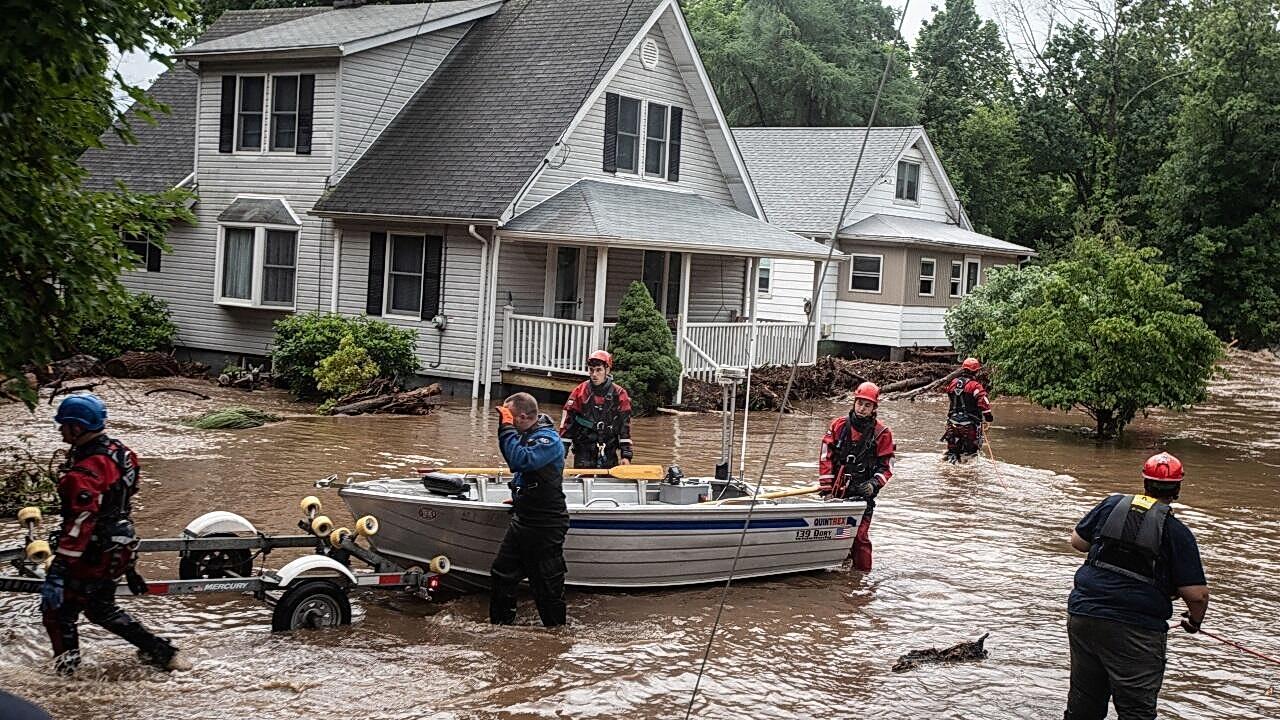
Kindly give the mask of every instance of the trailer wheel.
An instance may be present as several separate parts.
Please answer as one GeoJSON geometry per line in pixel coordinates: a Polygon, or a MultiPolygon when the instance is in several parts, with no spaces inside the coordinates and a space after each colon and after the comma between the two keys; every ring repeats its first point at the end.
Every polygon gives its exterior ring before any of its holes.
{"type": "Polygon", "coordinates": [[[350,624],[352,612],[349,599],[343,588],[331,580],[304,580],[297,585],[288,588],[277,602],[273,611],[272,624],[273,632],[341,626],[350,624]]]}
{"type": "MultiPolygon", "coordinates": [[[[251,552],[246,549],[230,549],[226,550],[209,550],[190,553],[179,560],[179,577],[184,580],[199,579],[216,579],[232,577],[247,577],[252,574],[253,560],[251,552]]],[[[202,537],[236,537],[231,533],[213,533],[202,537]]]]}

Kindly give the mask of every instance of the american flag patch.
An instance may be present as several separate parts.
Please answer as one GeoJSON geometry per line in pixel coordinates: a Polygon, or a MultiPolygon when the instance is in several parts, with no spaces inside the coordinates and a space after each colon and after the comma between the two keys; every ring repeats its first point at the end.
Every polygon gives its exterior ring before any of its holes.
{"type": "Polygon", "coordinates": [[[841,539],[852,539],[855,534],[855,527],[850,525],[845,525],[837,528],[833,538],[838,540],[841,539]]]}

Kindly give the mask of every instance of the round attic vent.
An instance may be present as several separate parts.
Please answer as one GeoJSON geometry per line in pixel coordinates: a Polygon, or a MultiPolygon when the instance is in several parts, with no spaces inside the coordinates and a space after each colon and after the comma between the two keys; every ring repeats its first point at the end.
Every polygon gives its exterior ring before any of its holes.
{"type": "Polygon", "coordinates": [[[646,38],[642,43],[640,50],[640,59],[645,68],[652,70],[657,66],[660,58],[660,50],[656,41],[652,38],[646,38]]]}

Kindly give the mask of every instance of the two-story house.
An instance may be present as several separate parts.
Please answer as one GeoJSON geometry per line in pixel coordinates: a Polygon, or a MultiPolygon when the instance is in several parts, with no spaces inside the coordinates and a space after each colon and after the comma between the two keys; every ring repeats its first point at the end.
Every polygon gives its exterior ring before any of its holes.
{"type": "Polygon", "coordinates": [[[418,4],[227,12],[156,84],[152,92],[175,109],[156,126],[139,130],[140,146],[124,146],[106,137],[107,146],[82,158],[100,186],[119,179],[140,190],[186,185],[198,191],[197,225],[172,229],[169,256],[138,248],[154,260],[125,279],[128,286],[169,300],[183,346],[232,355],[267,355],[274,321],[285,313],[314,310],[367,315],[419,330],[418,354],[427,374],[489,389],[496,381],[535,385],[542,377],[579,375],[587,352],[606,345],[621,296],[632,281],[643,281],[672,323],[686,373],[706,375],[723,366],[788,361],[802,343],[811,362],[817,340],[803,320],[752,323],[754,283],[762,257],[813,265],[827,256],[823,246],[768,224],[675,0],[458,0],[418,4]]]}
{"type": "MultiPolygon", "coordinates": [[[[1035,253],[1032,249],[975,232],[923,127],[880,127],[867,132],[860,128],[736,128],[734,134],[771,224],[828,244],[835,230],[837,249],[847,255],[846,261],[833,266],[826,275],[818,317],[821,336],[830,352],[856,351],[900,358],[906,348],[950,346],[942,325],[945,311],[982,282],[990,268],[1019,262],[1035,253]],[[845,215],[836,223],[847,193],[850,197],[845,215]]],[[[812,297],[811,265],[781,258],[763,260],[758,276],[760,317],[793,321],[805,318],[805,307],[812,297]]]]}

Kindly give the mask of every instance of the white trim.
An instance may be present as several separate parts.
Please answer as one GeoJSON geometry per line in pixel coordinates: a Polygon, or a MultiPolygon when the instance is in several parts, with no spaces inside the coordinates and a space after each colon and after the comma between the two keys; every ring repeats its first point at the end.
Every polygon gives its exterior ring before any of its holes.
{"type": "MultiPolygon", "coordinates": [[[[626,239],[604,236],[569,235],[564,233],[555,233],[524,231],[515,231],[502,228],[503,238],[512,241],[571,244],[586,246],[608,246],[615,249],[620,248],[644,250],[655,250],[654,242],[641,239],[626,239]]],[[[665,249],[676,252],[710,255],[723,255],[735,257],[764,257],[812,260],[827,259],[826,249],[802,252],[792,251],[780,248],[759,249],[700,243],[683,243],[678,245],[668,245],[665,249]]],[[[837,249],[834,257],[836,261],[841,261],[847,256],[837,249]]],[[[814,244],[817,249],[824,246],[814,244]]]]}
{"type": "MultiPolygon", "coordinates": [[[[341,150],[341,121],[343,114],[342,100],[343,96],[343,60],[340,56],[335,72],[333,120],[332,124],[331,163],[330,175],[326,180],[326,190],[330,188],[338,171],[338,157],[341,150]]],[[[314,96],[313,98],[313,148],[314,144],[314,96]]]]}
{"type": "Polygon", "coordinates": [[[242,199],[253,200],[275,200],[282,203],[295,223],[293,225],[262,223],[242,223],[232,222],[231,225],[240,225],[245,226],[249,225],[267,227],[273,229],[300,229],[303,223],[299,215],[294,210],[286,197],[275,195],[245,194],[238,194],[233,197],[232,203],[228,205],[228,208],[237,201],[242,199]]]}
{"type": "Polygon", "coordinates": [[[640,176],[647,181],[669,182],[670,151],[672,111],[673,105],[668,102],[661,102],[644,99],[643,115],[641,119],[641,129],[640,176]],[[659,105],[665,108],[665,120],[663,124],[662,153],[661,172],[656,174],[649,173],[647,169],[648,152],[647,148],[650,138],[648,134],[649,124],[649,113],[652,105],[659,105]]]}
{"type": "Polygon", "coordinates": [[[501,8],[502,0],[497,1],[472,10],[447,16],[434,21],[414,24],[405,28],[353,41],[338,47],[342,55],[350,55],[417,36],[421,36],[454,26],[488,17],[496,13],[501,8]]]}
{"type": "Polygon", "coordinates": [[[963,292],[966,296],[974,289],[982,284],[982,264],[980,256],[966,255],[964,259],[964,267],[962,277],[963,292]],[[969,285],[969,276],[968,269],[971,264],[976,265],[978,269],[977,276],[972,286],[969,285]]]}
{"type": "Polygon", "coordinates": [[[964,262],[959,260],[952,260],[950,266],[948,278],[949,288],[948,296],[951,298],[962,298],[964,295],[964,262]],[[960,270],[959,278],[955,277],[954,272],[957,266],[960,270]],[[952,292],[952,283],[959,283],[955,286],[958,292],[952,292]]]}
{"type": "Polygon", "coordinates": [[[757,264],[756,281],[758,296],[762,298],[768,299],[772,297],[772,292],[774,276],[772,272],[773,268],[772,263],[772,258],[761,258],[757,264]],[[769,284],[769,288],[764,290],[759,290],[760,272],[763,269],[770,269],[769,284]],[[767,267],[763,263],[768,263],[767,267]]]}
{"type": "Polygon", "coordinates": [[[260,224],[233,222],[217,222],[213,298],[214,305],[287,312],[296,312],[298,300],[298,286],[300,278],[299,260],[301,253],[302,227],[272,224],[260,224]],[[269,229],[294,233],[294,281],[289,304],[269,304],[263,302],[263,286],[265,274],[265,251],[266,235],[269,229]],[[250,295],[249,299],[226,297],[222,295],[223,262],[225,251],[225,232],[228,228],[252,230],[253,242],[250,281],[250,295]]]}
{"type": "Polygon", "coordinates": [[[920,128],[920,135],[916,142],[922,141],[925,146],[922,150],[922,154],[928,163],[935,178],[957,211],[956,224],[966,230],[973,231],[973,227],[964,209],[957,192],[952,185],[936,151],[924,128],[920,128]]]}
{"type": "Polygon", "coordinates": [[[268,120],[268,85],[269,73],[236,73],[235,110],[233,129],[232,154],[262,154],[266,145],[266,139],[268,120]],[[242,80],[247,77],[259,77],[263,79],[263,88],[262,107],[260,111],[262,119],[259,135],[259,147],[243,149],[240,146],[241,136],[241,122],[242,80]]]}
{"type": "MultiPolygon", "coordinates": [[[[635,162],[635,169],[625,169],[617,166],[616,158],[617,154],[615,148],[615,169],[614,173],[636,178],[643,178],[643,157],[645,132],[646,100],[642,98],[637,98],[626,95],[618,94],[619,107],[617,111],[620,124],[621,119],[621,105],[624,100],[633,101],[637,104],[636,113],[636,147],[634,156],[635,162]]],[[[617,135],[621,137],[624,133],[619,129],[617,135]]]]}
{"type": "Polygon", "coordinates": [[[306,73],[288,73],[270,74],[265,90],[266,94],[264,101],[264,122],[266,126],[266,141],[264,145],[264,152],[270,154],[297,154],[298,129],[300,124],[301,76],[306,73]],[[296,79],[295,94],[295,107],[293,111],[294,121],[294,145],[288,148],[272,149],[273,136],[271,130],[274,113],[274,89],[276,78],[291,77],[296,79]]]}
{"type": "MultiPolygon", "coordinates": [[[[912,159],[904,159],[900,157],[894,165],[895,171],[894,195],[893,202],[897,205],[904,205],[918,207],[920,204],[919,200],[921,188],[921,171],[923,166],[923,162],[912,159]],[[915,198],[899,197],[897,193],[898,183],[904,165],[916,167],[915,190],[915,198]]],[[[904,194],[906,190],[904,182],[904,194]]]]}
{"type": "Polygon", "coordinates": [[[383,285],[382,317],[387,318],[421,322],[421,311],[416,315],[403,315],[393,311],[390,305],[391,299],[391,279],[393,260],[393,238],[397,236],[404,238],[419,238],[422,243],[422,261],[417,276],[419,280],[419,309],[424,299],[421,295],[422,280],[425,274],[425,265],[427,253],[427,236],[425,232],[421,234],[409,232],[394,232],[387,229],[384,249],[385,255],[383,285]]]}
{"type": "Polygon", "coordinates": [[[936,295],[937,271],[937,262],[935,258],[922,256],[918,260],[918,267],[916,288],[918,297],[933,297],[936,295]],[[930,287],[931,291],[928,293],[923,293],[919,291],[920,283],[926,279],[930,280],[930,287]],[[932,275],[925,276],[920,265],[927,261],[932,265],[932,275]]]}
{"type": "MultiPolygon", "coordinates": [[[[850,269],[850,283],[847,291],[852,292],[868,294],[882,294],[884,274],[883,254],[865,253],[848,253],[850,269]],[[853,283],[855,275],[855,260],[860,257],[873,257],[877,259],[879,263],[877,275],[877,290],[872,290],[858,289],[853,287],[853,283]]],[[[864,277],[869,276],[866,272],[858,276],[864,277]]]]}

